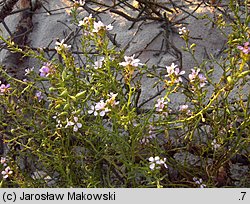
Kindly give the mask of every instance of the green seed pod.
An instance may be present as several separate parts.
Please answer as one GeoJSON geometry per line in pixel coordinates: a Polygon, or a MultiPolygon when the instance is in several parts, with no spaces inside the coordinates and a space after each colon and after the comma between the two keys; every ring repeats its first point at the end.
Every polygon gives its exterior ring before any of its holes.
{"type": "Polygon", "coordinates": [[[58,88],[50,87],[49,90],[51,92],[58,90],[56,89],[58,88]]]}
{"type": "Polygon", "coordinates": [[[231,84],[233,83],[233,80],[231,76],[228,76],[227,79],[228,83],[231,84]]]}
{"type": "Polygon", "coordinates": [[[67,89],[63,91],[59,96],[68,96],[68,92],[67,89]]]}
{"type": "Polygon", "coordinates": [[[55,109],[59,109],[61,106],[61,104],[59,104],[55,106],[55,109]]]}
{"type": "Polygon", "coordinates": [[[246,71],[245,71],[238,75],[239,78],[242,78],[249,74],[250,74],[250,70],[246,71]]]}
{"type": "Polygon", "coordinates": [[[61,113],[58,115],[58,117],[66,115],[68,115],[68,112],[65,111],[61,113]]]}
{"type": "Polygon", "coordinates": [[[191,43],[190,49],[192,49],[196,47],[196,44],[194,42],[192,45],[191,43]]]}
{"type": "Polygon", "coordinates": [[[75,98],[78,99],[79,99],[85,96],[86,91],[83,91],[75,95],[75,98]]]}
{"type": "Polygon", "coordinates": [[[70,108],[70,104],[66,104],[63,109],[64,110],[68,110],[70,108]]]}
{"type": "Polygon", "coordinates": [[[62,76],[62,81],[65,81],[66,75],[67,77],[67,72],[64,70],[63,69],[62,76]]]}
{"type": "Polygon", "coordinates": [[[68,96],[74,101],[76,101],[77,100],[75,96],[68,96]]]}

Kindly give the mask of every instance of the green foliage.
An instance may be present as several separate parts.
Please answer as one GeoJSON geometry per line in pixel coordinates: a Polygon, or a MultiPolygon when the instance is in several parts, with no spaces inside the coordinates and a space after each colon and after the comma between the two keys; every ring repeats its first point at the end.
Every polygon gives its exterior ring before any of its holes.
{"type": "MultiPolygon", "coordinates": [[[[22,81],[12,77],[1,68],[1,73],[11,86],[4,88],[5,84],[1,85],[0,103],[1,107],[0,118],[2,122],[0,126],[1,134],[7,147],[6,160],[1,163],[5,173],[1,183],[3,187],[185,187],[199,187],[205,184],[209,187],[217,186],[228,163],[236,154],[249,155],[250,115],[250,95],[245,93],[243,88],[249,79],[249,54],[244,53],[236,47],[242,45],[249,40],[249,15],[242,21],[238,14],[238,6],[231,2],[231,9],[234,13],[234,22],[226,26],[232,27],[232,32],[228,38],[228,48],[225,52],[227,57],[220,62],[223,72],[219,81],[215,82],[211,79],[214,69],[206,70],[206,61],[199,65],[190,72],[189,78],[184,79],[181,72],[176,71],[174,64],[169,67],[168,76],[162,77],[156,72],[152,72],[133,57],[124,57],[123,52],[111,46],[107,34],[107,30],[112,28],[102,25],[98,31],[94,32],[95,18],[88,17],[81,25],[83,31],[82,40],[82,51],[84,55],[84,65],[80,66],[75,63],[76,59],[64,42],[58,42],[56,49],[61,58],[49,60],[45,58],[43,53],[29,49],[24,52],[10,41],[1,38],[13,52],[20,52],[30,57],[39,59],[42,65],[39,74],[33,71],[28,74],[28,81],[22,81]],[[165,86],[163,97],[159,97],[150,110],[145,111],[138,107],[138,97],[140,97],[141,78],[148,76],[156,79],[165,86]],[[186,103],[175,112],[171,111],[169,104],[171,96],[178,92],[184,96],[186,103]],[[198,160],[197,164],[188,162],[188,154],[180,161],[174,155],[190,151],[198,160]],[[202,178],[204,183],[200,182],[195,178],[202,178]],[[212,87],[212,93],[208,91],[212,87]],[[12,170],[6,169],[6,165],[12,170]],[[230,97],[233,92],[234,98],[230,97]]],[[[189,32],[185,32],[182,36],[186,43],[186,51],[195,59],[195,44],[189,42],[189,32]]],[[[226,25],[222,15],[216,23],[219,29],[226,25]]],[[[74,9],[72,13],[76,23],[80,23],[77,18],[77,13],[74,9]]],[[[226,181],[223,186],[230,185],[226,181]]]]}

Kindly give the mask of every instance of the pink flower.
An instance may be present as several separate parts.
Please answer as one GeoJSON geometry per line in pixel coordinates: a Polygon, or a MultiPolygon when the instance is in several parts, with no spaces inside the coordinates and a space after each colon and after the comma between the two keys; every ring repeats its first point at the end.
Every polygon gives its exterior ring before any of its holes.
{"type": "Polygon", "coordinates": [[[125,67],[129,65],[135,67],[139,67],[137,66],[142,65],[144,64],[138,62],[140,62],[140,59],[135,59],[135,53],[134,55],[129,57],[130,56],[125,56],[124,59],[125,61],[118,64],[125,67]]]}
{"type": "MultiPolygon", "coordinates": [[[[1,84],[0,89],[0,93],[5,93],[9,92],[10,84],[4,85],[6,84],[1,84]]],[[[0,83],[1,83],[1,82],[0,81],[0,83]]]]}
{"type": "Polygon", "coordinates": [[[190,115],[191,111],[187,108],[189,108],[188,105],[180,105],[179,110],[180,112],[185,113],[188,115],[190,115]]]}
{"type": "Polygon", "coordinates": [[[155,104],[156,110],[158,112],[162,112],[164,108],[167,103],[167,100],[166,102],[164,98],[161,98],[157,100],[157,104],[155,104]]]}
{"type": "Polygon", "coordinates": [[[37,91],[35,95],[35,96],[38,100],[40,103],[43,98],[42,93],[41,91],[37,91]]]}
{"type": "Polygon", "coordinates": [[[3,176],[4,179],[7,179],[9,176],[10,175],[14,172],[10,169],[9,165],[8,167],[6,167],[4,171],[1,172],[3,176]]]}
{"type": "Polygon", "coordinates": [[[40,70],[39,68],[40,75],[41,77],[45,77],[49,76],[52,71],[51,66],[51,64],[47,62],[48,63],[44,63],[44,64],[41,68],[40,70]]]}
{"type": "Polygon", "coordinates": [[[199,74],[198,76],[200,84],[200,87],[204,87],[206,85],[207,81],[206,77],[202,74],[199,74]]]}
{"type": "Polygon", "coordinates": [[[194,70],[195,69],[191,69],[191,74],[189,74],[189,77],[190,81],[193,81],[198,75],[200,71],[200,69],[194,70]]]}
{"type": "Polygon", "coordinates": [[[194,70],[195,69],[191,69],[191,72],[193,73],[189,74],[189,79],[191,83],[195,82],[197,79],[198,81],[200,84],[199,84],[201,88],[205,86],[207,82],[207,81],[206,77],[202,74],[200,73],[200,69],[194,70]]]}
{"type": "Polygon", "coordinates": [[[7,162],[5,157],[1,157],[1,163],[3,166],[7,166],[6,162],[7,162]]]}
{"type": "Polygon", "coordinates": [[[74,118],[73,116],[74,122],[68,120],[68,117],[67,119],[67,123],[65,127],[66,128],[70,126],[73,126],[73,131],[75,132],[79,131],[77,130],[82,127],[82,124],[78,122],[78,117],[75,116],[74,118]]]}
{"type": "Polygon", "coordinates": [[[177,66],[179,65],[175,65],[173,62],[171,65],[172,66],[166,66],[167,72],[168,74],[164,76],[167,77],[171,77],[169,78],[173,77],[174,79],[174,83],[177,83],[182,82],[182,78],[180,76],[186,73],[184,72],[186,71],[180,71],[180,70],[177,66]]]}
{"type": "Polygon", "coordinates": [[[173,62],[171,65],[172,66],[166,66],[167,71],[168,75],[167,76],[171,75],[175,72],[175,68],[179,66],[177,64],[176,66],[173,62]]]}
{"type": "Polygon", "coordinates": [[[111,110],[107,108],[107,103],[102,100],[99,101],[101,102],[96,103],[96,105],[95,106],[91,105],[90,110],[88,110],[89,115],[90,114],[94,113],[94,116],[100,115],[101,117],[106,116],[104,115],[110,111],[111,110]]]}
{"type": "Polygon", "coordinates": [[[238,46],[236,47],[244,53],[244,54],[248,54],[250,51],[249,42],[245,42],[243,46],[238,46]]]}

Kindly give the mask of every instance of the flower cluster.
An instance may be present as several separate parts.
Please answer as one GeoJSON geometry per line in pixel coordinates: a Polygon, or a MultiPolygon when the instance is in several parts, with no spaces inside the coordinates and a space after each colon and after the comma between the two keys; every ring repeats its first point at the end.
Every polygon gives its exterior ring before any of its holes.
{"type": "Polygon", "coordinates": [[[58,128],[62,128],[63,127],[62,122],[58,117],[58,114],[57,114],[52,117],[52,118],[56,120],[57,124],[56,127],[58,128]]]}
{"type": "Polygon", "coordinates": [[[34,71],[34,67],[30,68],[25,69],[25,76],[28,75],[34,71]]]}
{"type": "Polygon", "coordinates": [[[45,62],[47,63],[43,63],[45,64],[39,69],[40,75],[42,77],[48,77],[48,76],[53,74],[54,72],[54,70],[51,64],[52,63],[45,62]]]}
{"type": "Polygon", "coordinates": [[[73,0],[74,3],[78,5],[79,3],[80,6],[84,6],[85,4],[85,0],[73,0]]]}
{"type": "Polygon", "coordinates": [[[189,36],[189,30],[185,27],[181,27],[183,28],[179,28],[179,32],[178,32],[181,38],[183,38],[186,42],[188,40],[189,36]]]}
{"type": "Polygon", "coordinates": [[[106,58],[102,57],[100,59],[95,62],[94,63],[94,68],[97,69],[102,67],[103,65],[103,63],[105,59],[106,58]]]}
{"type": "Polygon", "coordinates": [[[244,46],[238,46],[236,47],[244,53],[244,54],[248,54],[250,52],[250,48],[249,44],[250,44],[249,42],[246,42],[242,45],[244,46]]]}
{"type": "Polygon", "coordinates": [[[113,29],[113,26],[111,24],[107,25],[103,24],[103,22],[99,21],[98,22],[94,22],[94,29],[91,31],[94,33],[100,33],[102,31],[108,31],[113,29]]]}
{"type": "Polygon", "coordinates": [[[117,95],[119,94],[117,93],[115,94],[111,92],[111,93],[108,94],[108,98],[109,97],[106,101],[106,104],[111,106],[112,107],[113,107],[119,104],[119,103],[120,102],[115,100],[117,95]]]}
{"type": "Polygon", "coordinates": [[[203,181],[201,178],[199,179],[195,177],[194,176],[193,181],[201,187],[199,188],[205,188],[206,186],[207,185],[203,184],[202,185],[203,181]]]}
{"type": "Polygon", "coordinates": [[[92,105],[91,104],[90,110],[87,111],[89,112],[87,113],[92,114],[93,112],[94,116],[100,115],[101,117],[105,116],[105,114],[111,111],[110,107],[114,107],[114,106],[119,104],[119,101],[116,101],[116,96],[119,94],[115,94],[111,92],[111,93],[107,95],[111,98],[108,98],[104,103],[104,100],[100,100],[99,102],[94,105],[96,106],[92,105]]]}
{"type": "Polygon", "coordinates": [[[185,71],[180,71],[180,70],[177,65],[176,66],[173,62],[171,65],[172,66],[166,66],[167,72],[168,74],[164,76],[170,78],[170,80],[165,80],[166,84],[168,85],[176,83],[178,83],[182,82],[182,80],[181,75],[185,74],[185,71]]]}
{"type": "Polygon", "coordinates": [[[191,74],[189,74],[189,77],[190,83],[196,83],[196,82],[198,83],[200,88],[204,87],[206,85],[207,81],[206,77],[204,75],[200,73],[200,69],[194,70],[196,69],[191,69],[191,74]]]}
{"type": "Polygon", "coordinates": [[[64,51],[68,51],[71,47],[71,45],[67,45],[65,42],[64,44],[65,40],[64,38],[61,42],[58,41],[54,44],[56,44],[55,48],[58,53],[64,51]]]}
{"type": "Polygon", "coordinates": [[[164,109],[168,102],[163,98],[159,98],[158,100],[157,98],[157,103],[155,105],[157,113],[158,112],[163,112],[164,109]]]}
{"type": "Polygon", "coordinates": [[[88,17],[84,17],[84,19],[79,21],[78,25],[79,27],[86,26],[87,26],[92,22],[93,18],[91,13],[88,17]]]}
{"type": "Polygon", "coordinates": [[[144,64],[140,63],[140,59],[135,59],[135,55],[131,56],[126,56],[125,55],[124,60],[126,60],[118,64],[124,67],[124,77],[125,83],[129,83],[133,75],[135,68],[139,66],[139,65],[143,65],[144,64]]]}
{"type": "Polygon", "coordinates": [[[7,162],[7,161],[5,157],[1,157],[1,164],[4,168],[4,170],[0,173],[2,174],[4,179],[7,179],[12,173],[13,175],[13,172],[9,166],[8,166],[6,162],[7,162]]]}
{"type": "Polygon", "coordinates": [[[181,35],[183,35],[187,33],[189,31],[185,28],[187,27],[181,27],[183,28],[179,28],[179,32],[177,32],[181,35]]]}
{"type": "Polygon", "coordinates": [[[155,156],[157,157],[151,157],[148,159],[150,163],[149,168],[152,170],[156,169],[160,169],[162,165],[167,169],[168,167],[165,162],[166,162],[166,158],[161,159],[159,156],[155,156]]]}
{"type": "Polygon", "coordinates": [[[42,98],[43,100],[42,92],[41,91],[37,91],[35,94],[35,98],[39,101],[37,102],[41,102],[42,98]]]}
{"type": "Polygon", "coordinates": [[[213,149],[215,150],[219,149],[221,145],[217,143],[217,141],[215,138],[211,143],[213,149]]]}
{"type": "Polygon", "coordinates": [[[0,95],[8,93],[10,89],[10,84],[5,84],[7,85],[3,84],[2,83],[0,80],[0,95]]]}
{"type": "Polygon", "coordinates": [[[75,132],[79,131],[77,130],[82,127],[82,124],[78,122],[78,117],[74,116],[73,119],[73,123],[71,120],[70,122],[68,118],[66,119],[67,121],[67,123],[65,127],[66,128],[70,127],[68,126],[73,126],[73,131],[75,132]]]}
{"type": "Polygon", "coordinates": [[[190,115],[191,114],[191,110],[190,110],[188,105],[180,105],[179,110],[180,112],[186,114],[186,115],[190,115]]]}
{"type": "Polygon", "coordinates": [[[140,59],[135,59],[135,54],[129,57],[130,56],[124,56],[124,59],[125,61],[118,64],[125,67],[127,66],[137,67],[139,67],[137,66],[142,65],[144,64],[140,63],[140,59]]]}
{"type": "Polygon", "coordinates": [[[101,35],[107,31],[109,31],[113,29],[113,26],[111,24],[107,25],[100,21],[96,22],[94,18],[93,19],[92,14],[88,15],[90,16],[84,18],[84,19],[79,21],[78,24],[79,27],[84,27],[83,31],[85,36],[93,36],[93,34],[99,34],[101,35]]]}

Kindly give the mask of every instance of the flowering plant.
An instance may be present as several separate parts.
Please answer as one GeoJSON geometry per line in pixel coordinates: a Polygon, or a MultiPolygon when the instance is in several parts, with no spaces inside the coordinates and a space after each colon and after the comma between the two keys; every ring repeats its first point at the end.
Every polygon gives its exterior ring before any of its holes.
{"type": "MultiPolygon", "coordinates": [[[[76,29],[77,43],[68,37],[56,41],[48,51],[56,54],[47,56],[43,49],[26,48],[22,50],[10,40],[0,36],[4,47],[28,57],[37,59],[38,63],[33,67],[25,67],[24,74],[25,79],[16,78],[1,66],[0,99],[0,138],[5,151],[1,161],[1,186],[6,187],[150,187],[200,187],[235,186],[235,180],[243,186],[247,186],[248,182],[240,178],[232,179],[228,175],[235,160],[239,158],[247,163],[246,155],[248,151],[250,130],[249,111],[249,32],[249,18],[242,20],[232,2],[228,7],[235,15],[234,23],[230,24],[231,33],[227,38],[228,42],[221,62],[212,56],[208,59],[196,59],[196,45],[187,25],[179,29],[179,38],[185,44],[184,53],[196,63],[196,67],[187,67],[180,58],[169,62],[162,66],[156,65],[150,67],[140,53],[127,55],[126,51],[116,46],[114,35],[117,24],[104,22],[97,18],[97,11],[85,17],[81,16],[82,7],[89,12],[93,10],[88,5],[89,1],[80,1],[76,0],[71,9],[72,27],[76,29]],[[215,81],[214,69],[221,69],[215,81]],[[219,63],[219,68],[214,65],[219,63]]],[[[223,28],[223,18],[215,16],[215,23],[219,28],[223,28]]],[[[173,27],[173,34],[178,34],[173,27]]],[[[152,19],[158,18],[152,15],[152,19]]],[[[171,26],[177,26],[177,22],[171,26]]]]}

